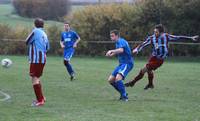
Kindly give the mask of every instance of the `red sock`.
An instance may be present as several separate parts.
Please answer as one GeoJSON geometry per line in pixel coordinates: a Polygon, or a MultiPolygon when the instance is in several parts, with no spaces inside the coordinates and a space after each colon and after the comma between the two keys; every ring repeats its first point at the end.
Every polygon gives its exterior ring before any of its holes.
{"type": "Polygon", "coordinates": [[[135,77],[134,81],[136,82],[143,78],[144,75],[141,70],[140,73],[135,77]]]}
{"type": "Polygon", "coordinates": [[[148,72],[148,76],[149,84],[152,85],[153,85],[153,81],[154,75],[152,71],[150,72],[148,72]]]}
{"type": "Polygon", "coordinates": [[[40,83],[38,84],[33,85],[34,91],[38,102],[41,102],[43,99],[42,88],[40,83]]]}

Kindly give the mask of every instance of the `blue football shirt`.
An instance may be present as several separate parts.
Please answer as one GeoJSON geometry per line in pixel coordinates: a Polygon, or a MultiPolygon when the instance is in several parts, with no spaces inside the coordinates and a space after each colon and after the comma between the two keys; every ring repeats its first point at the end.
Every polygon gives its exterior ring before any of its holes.
{"type": "Polygon", "coordinates": [[[74,31],[70,30],[70,31],[67,32],[67,31],[62,32],[61,35],[61,40],[64,44],[65,45],[65,49],[72,47],[73,47],[74,44],[79,37],[79,35],[74,31]]]}
{"type": "Polygon", "coordinates": [[[133,64],[133,57],[132,56],[130,47],[128,43],[125,39],[121,38],[118,38],[120,39],[116,41],[116,49],[121,48],[125,49],[124,50],[124,52],[117,55],[118,57],[119,62],[120,64],[123,63],[129,64],[129,63],[133,64]]]}

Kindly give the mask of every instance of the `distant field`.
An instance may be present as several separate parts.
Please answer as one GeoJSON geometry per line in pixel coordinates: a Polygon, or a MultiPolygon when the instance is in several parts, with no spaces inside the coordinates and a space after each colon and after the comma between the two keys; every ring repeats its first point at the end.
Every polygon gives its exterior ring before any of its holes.
{"type": "MultiPolygon", "coordinates": [[[[107,82],[107,78],[117,64],[117,60],[114,59],[79,57],[72,58],[72,63],[74,66],[77,73],[77,80],[70,82],[63,65],[61,57],[48,57],[48,59],[42,80],[45,94],[47,98],[47,102],[43,107],[37,108],[29,107],[34,97],[30,79],[28,75],[28,69],[27,58],[24,56],[0,56],[0,60],[6,57],[10,58],[14,61],[14,65],[11,68],[7,69],[0,67],[0,90],[10,95],[11,99],[4,101],[0,101],[0,121],[200,121],[200,77],[199,73],[200,67],[200,58],[180,58],[168,59],[160,69],[156,71],[155,82],[155,89],[144,92],[143,88],[147,82],[147,76],[133,88],[128,88],[127,90],[129,94],[129,102],[125,103],[117,100],[119,96],[107,82]]],[[[137,59],[133,70],[129,75],[126,80],[130,80],[139,70],[145,63],[147,59],[137,59]]],[[[5,97],[0,93],[0,100],[5,97]]]]}
{"type": "MultiPolygon", "coordinates": [[[[33,27],[33,19],[32,19],[21,17],[15,14],[13,14],[13,8],[11,4],[0,4],[0,23],[7,24],[13,27],[20,26],[33,27]]],[[[58,22],[54,21],[47,21],[47,25],[50,26],[48,25],[53,25],[55,24],[59,26],[62,26],[62,24],[58,22]]],[[[72,11],[79,10],[80,10],[84,7],[82,6],[72,6],[72,11]]]]}

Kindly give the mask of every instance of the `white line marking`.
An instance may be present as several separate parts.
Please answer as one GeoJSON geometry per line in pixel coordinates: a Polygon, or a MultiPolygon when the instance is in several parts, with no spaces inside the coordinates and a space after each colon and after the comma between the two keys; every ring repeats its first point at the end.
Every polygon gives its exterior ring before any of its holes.
{"type": "Polygon", "coordinates": [[[0,101],[5,101],[11,98],[11,96],[6,93],[5,93],[1,91],[0,92],[0,93],[4,95],[6,97],[2,99],[0,99],[0,101]]]}

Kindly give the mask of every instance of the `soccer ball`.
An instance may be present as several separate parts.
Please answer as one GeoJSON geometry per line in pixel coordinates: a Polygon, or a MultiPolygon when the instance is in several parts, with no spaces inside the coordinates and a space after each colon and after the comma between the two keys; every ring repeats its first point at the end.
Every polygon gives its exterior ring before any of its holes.
{"type": "Polygon", "coordinates": [[[8,68],[13,64],[11,60],[7,58],[1,60],[1,64],[4,68],[8,68]]]}

